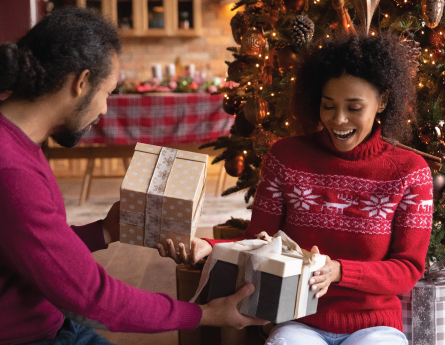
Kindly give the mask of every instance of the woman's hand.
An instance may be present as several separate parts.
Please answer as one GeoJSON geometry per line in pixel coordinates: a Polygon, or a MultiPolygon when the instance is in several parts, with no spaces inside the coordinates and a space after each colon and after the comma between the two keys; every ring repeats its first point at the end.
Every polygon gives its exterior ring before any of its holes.
{"type": "Polygon", "coordinates": [[[183,243],[179,243],[179,252],[176,252],[173,242],[170,238],[166,240],[167,244],[167,248],[164,248],[159,242],[157,246],[159,253],[162,257],[170,257],[178,264],[194,265],[200,262],[202,259],[210,254],[212,250],[212,246],[206,241],[198,238],[194,238],[191,243],[191,247],[189,255],[186,252],[185,247],[183,243]]]}
{"type": "MultiPolygon", "coordinates": [[[[310,278],[309,283],[311,286],[311,290],[321,289],[314,297],[319,298],[326,294],[331,282],[340,282],[342,274],[341,269],[341,265],[339,261],[329,259],[329,256],[326,256],[326,264],[322,268],[315,272],[313,277],[310,278]]],[[[311,250],[312,253],[320,254],[317,246],[313,246],[311,250]]]]}

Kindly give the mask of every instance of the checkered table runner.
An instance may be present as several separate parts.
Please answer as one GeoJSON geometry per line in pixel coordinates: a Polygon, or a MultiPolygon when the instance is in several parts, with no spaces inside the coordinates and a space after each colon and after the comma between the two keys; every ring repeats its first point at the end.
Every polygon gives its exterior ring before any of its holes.
{"type": "Polygon", "coordinates": [[[108,100],[108,110],[106,115],[101,117],[99,123],[83,136],[80,143],[85,144],[99,143],[113,145],[132,145],[138,142],[154,144],[160,146],[172,143],[203,143],[214,140],[220,136],[228,135],[235,118],[225,113],[222,108],[223,96],[206,94],[168,94],[166,95],[152,95],[148,96],[136,95],[112,95],[108,100]]]}

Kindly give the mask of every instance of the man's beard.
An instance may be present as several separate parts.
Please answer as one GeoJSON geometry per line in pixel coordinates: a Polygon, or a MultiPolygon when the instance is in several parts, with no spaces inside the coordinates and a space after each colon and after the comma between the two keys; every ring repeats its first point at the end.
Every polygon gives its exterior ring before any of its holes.
{"type": "Polygon", "coordinates": [[[94,125],[98,123],[99,117],[84,128],[82,129],[78,129],[78,124],[82,118],[86,113],[96,92],[92,90],[80,100],[73,113],[71,117],[71,121],[57,127],[51,135],[52,138],[60,145],[67,148],[71,148],[77,145],[82,136],[88,131],[89,127],[94,125]]]}

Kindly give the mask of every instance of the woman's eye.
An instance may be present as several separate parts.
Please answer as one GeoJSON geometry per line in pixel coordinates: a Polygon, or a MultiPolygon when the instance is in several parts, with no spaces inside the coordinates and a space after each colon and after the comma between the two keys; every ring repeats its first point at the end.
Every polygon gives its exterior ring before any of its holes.
{"type": "Polygon", "coordinates": [[[328,106],[324,105],[323,108],[327,110],[331,110],[335,108],[332,106],[328,106]]]}
{"type": "Polygon", "coordinates": [[[358,108],[349,108],[349,110],[353,112],[357,112],[363,109],[362,108],[362,107],[358,108]]]}

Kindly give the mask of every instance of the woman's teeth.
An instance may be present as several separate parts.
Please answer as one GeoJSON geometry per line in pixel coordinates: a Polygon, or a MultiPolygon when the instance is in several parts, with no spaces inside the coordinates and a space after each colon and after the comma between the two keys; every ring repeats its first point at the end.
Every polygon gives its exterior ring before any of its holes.
{"type": "Polygon", "coordinates": [[[356,130],[355,129],[351,129],[353,130],[343,131],[333,130],[334,133],[337,138],[341,140],[346,140],[350,138],[354,134],[356,130]]]}

